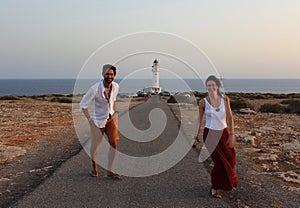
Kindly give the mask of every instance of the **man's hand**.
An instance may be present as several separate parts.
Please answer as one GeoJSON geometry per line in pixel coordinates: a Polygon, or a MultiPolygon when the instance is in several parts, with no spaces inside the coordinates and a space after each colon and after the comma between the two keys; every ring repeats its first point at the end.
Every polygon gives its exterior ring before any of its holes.
{"type": "Polygon", "coordinates": [[[88,120],[89,124],[91,127],[94,126],[95,126],[95,124],[92,118],[89,118],[88,120]]]}

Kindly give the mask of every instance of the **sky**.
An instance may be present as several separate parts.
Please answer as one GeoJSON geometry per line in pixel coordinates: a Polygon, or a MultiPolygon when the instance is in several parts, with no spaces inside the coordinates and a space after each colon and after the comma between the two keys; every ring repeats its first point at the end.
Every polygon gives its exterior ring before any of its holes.
{"type": "MultiPolygon", "coordinates": [[[[294,0],[162,0],[154,0],[150,1],[142,0],[93,0],[25,0],[0,0],[0,78],[76,78],[90,56],[102,46],[119,37],[144,31],[158,31],[179,36],[186,40],[186,44],[191,43],[197,46],[214,65],[221,76],[225,78],[300,78],[300,0],[294,0]]],[[[164,41],[155,41],[147,40],[144,47],[154,50],[163,48],[175,53],[181,51],[176,56],[183,59],[188,55],[192,56],[183,44],[175,41],[167,46],[164,41]]],[[[119,78],[126,76],[130,68],[135,70],[139,67],[151,67],[154,56],[136,57],[130,61],[120,63],[119,70],[119,78]]],[[[160,65],[176,74],[193,78],[193,74],[186,72],[180,65],[162,58],[160,65]]],[[[134,44],[134,40],[123,39],[122,47],[116,43],[113,49],[126,53],[127,49],[139,49],[140,45],[134,44]]],[[[98,53],[99,59],[94,59],[95,64],[90,67],[100,67],[107,61],[98,53]]],[[[110,52],[109,56],[117,56],[118,53],[110,52]]],[[[87,70],[88,76],[96,76],[87,70]]],[[[200,66],[197,70],[203,70],[200,66]]]]}

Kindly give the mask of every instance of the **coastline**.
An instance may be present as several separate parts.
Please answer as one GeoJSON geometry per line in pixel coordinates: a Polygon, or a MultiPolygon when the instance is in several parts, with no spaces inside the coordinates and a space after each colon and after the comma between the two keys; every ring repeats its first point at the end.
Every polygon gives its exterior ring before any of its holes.
{"type": "MultiPolygon", "coordinates": [[[[40,78],[33,79],[0,79],[0,96],[10,95],[17,96],[28,96],[50,94],[78,94],[85,93],[90,86],[99,81],[98,78],[81,79],[55,78],[44,79],[40,78]]],[[[285,94],[294,93],[299,93],[300,85],[300,78],[289,79],[249,78],[245,79],[241,78],[226,78],[222,80],[225,92],[228,93],[236,92],[247,93],[272,93],[276,94],[281,93],[285,94]]],[[[170,79],[160,78],[163,89],[171,93],[187,91],[199,91],[204,92],[206,91],[204,81],[200,78],[186,78],[170,79]],[[178,85],[178,83],[181,83],[185,86],[178,85]]],[[[117,79],[114,80],[120,84],[120,93],[132,93],[147,87],[152,86],[152,79],[117,79]]]]}

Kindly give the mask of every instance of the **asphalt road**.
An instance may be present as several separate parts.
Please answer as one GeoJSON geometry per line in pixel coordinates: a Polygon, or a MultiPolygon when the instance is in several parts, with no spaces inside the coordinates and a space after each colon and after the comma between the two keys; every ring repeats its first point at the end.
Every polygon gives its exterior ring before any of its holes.
{"type": "MultiPolygon", "coordinates": [[[[213,198],[209,195],[210,183],[210,175],[201,163],[199,163],[197,155],[193,150],[189,151],[185,157],[171,169],[159,174],[146,177],[129,177],[123,176],[121,181],[117,181],[106,178],[104,169],[100,169],[100,175],[96,178],[90,177],[89,172],[91,169],[91,163],[86,151],[82,151],[62,164],[45,182],[38,186],[35,190],[18,201],[13,207],[87,207],[230,207],[223,199],[217,199],[213,198]]],[[[166,103],[160,101],[158,96],[152,96],[148,101],[131,109],[130,112],[130,117],[136,128],[143,130],[149,128],[150,124],[148,117],[149,112],[154,108],[159,108],[164,111],[167,118],[167,123],[164,131],[154,141],[140,143],[126,138],[120,134],[119,150],[123,153],[138,157],[144,157],[158,153],[164,150],[173,143],[178,133],[178,122],[166,103]]]]}

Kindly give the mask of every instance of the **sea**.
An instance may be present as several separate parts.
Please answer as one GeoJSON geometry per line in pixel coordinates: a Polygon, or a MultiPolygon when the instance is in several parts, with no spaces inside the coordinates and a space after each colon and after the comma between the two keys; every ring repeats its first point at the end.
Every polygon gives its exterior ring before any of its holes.
{"type": "MultiPolygon", "coordinates": [[[[96,79],[82,79],[78,80],[74,79],[0,79],[0,96],[28,96],[48,94],[82,94],[86,92],[90,86],[100,81],[96,79]]],[[[225,92],[264,93],[289,94],[287,93],[300,93],[300,79],[222,79],[223,86],[225,92]]],[[[160,86],[162,89],[171,93],[193,91],[206,92],[205,87],[204,80],[198,79],[160,79],[160,86]]],[[[152,86],[152,79],[114,79],[120,86],[120,93],[129,94],[133,94],[138,91],[152,86]]]]}

